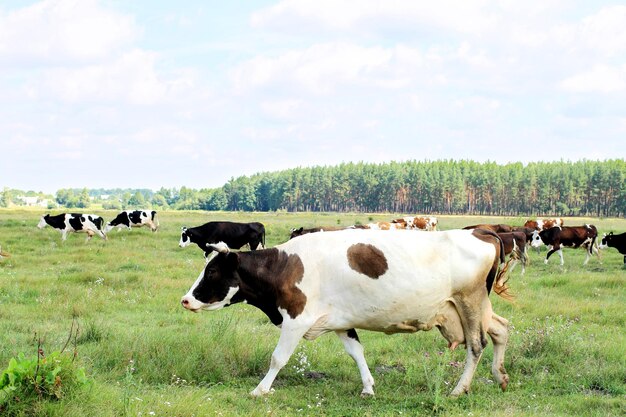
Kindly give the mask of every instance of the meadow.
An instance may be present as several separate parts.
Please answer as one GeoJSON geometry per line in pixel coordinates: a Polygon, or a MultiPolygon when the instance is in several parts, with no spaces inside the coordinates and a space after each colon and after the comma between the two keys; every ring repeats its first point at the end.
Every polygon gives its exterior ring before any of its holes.
{"type": "MultiPolygon", "coordinates": [[[[0,246],[13,256],[0,261],[0,373],[19,352],[35,357],[39,341],[44,352],[59,350],[66,344],[73,323],[79,329],[69,346],[92,383],[57,400],[35,400],[27,404],[13,403],[3,411],[8,416],[291,416],[308,415],[351,416],[433,415],[452,416],[626,416],[626,273],[622,256],[614,249],[603,250],[601,262],[594,256],[585,267],[583,250],[564,249],[565,266],[560,268],[557,254],[544,266],[545,247],[540,254],[530,251],[531,263],[523,276],[518,266],[508,281],[517,299],[511,304],[492,294],[493,309],[512,323],[505,363],[511,382],[503,394],[492,380],[490,369],[493,349],[490,342],[477,369],[470,394],[457,399],[447,396],[461,374],[466,350],[447,351],[445,341],[437,331],[389,336],[362,330],[359,335],[376,384],[374,398],[360,398],[361,383],[358,371],[336,336],[329,334],[311,342],[303,340],[274,383],[275,392],[261,399],[248,396],[265,373],[280,333],[261,312],[248,305],[237,305],[215,312],[189,313],[178,303],[205,265],[202,253],[195,245],[182,249],[178,247],[181,226],[195,226],[211,220],[260,221],[266,225],[266,245],[271,247],[286,241],[293,226],[346,225],[394,218],[383,214],[196,212],[169,211],[159,213],[160,229],[156,234],[144,229],[109,233],[108,242],[95,237],[86,243],[84,234],[73,234],[63,243],[57,230],[35,228],[42,210],[0,209],[0,246]]],[[[439,228],[443,230],[479,223],[523,224],[523,217],[439,216],[439,228]]],[[[626,232],[625,219],[565,218],[566,225],[595,224],[600,232],[626,232]]],[[[88,210],[111,220],[115,211],[88,210]]]]}

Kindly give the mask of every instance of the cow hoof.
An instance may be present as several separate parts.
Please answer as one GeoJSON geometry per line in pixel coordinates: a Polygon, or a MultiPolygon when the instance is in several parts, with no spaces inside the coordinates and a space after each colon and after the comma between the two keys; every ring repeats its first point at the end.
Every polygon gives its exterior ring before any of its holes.
{"type": "Polygon", "coordinates": [[[505,375],[502,382],[500,383],[500,387],[503,392],[505,392],[509,382],[509,378],[508,375],[505,375]]]}
{"type": "Polygon", "coordinates": [[[256,397],[261,397],[274,392],[273,388],[268,391],[262,389],[258,387],[257,386],[250,394],[251,396],[256,397]]]}
{"type": "Polygon", "coordinates": [[[374,394],[373,390],[369,391],[363,390],[360,395],[361,398],[370,398],[374,397],[375,394],[374,394]]]}

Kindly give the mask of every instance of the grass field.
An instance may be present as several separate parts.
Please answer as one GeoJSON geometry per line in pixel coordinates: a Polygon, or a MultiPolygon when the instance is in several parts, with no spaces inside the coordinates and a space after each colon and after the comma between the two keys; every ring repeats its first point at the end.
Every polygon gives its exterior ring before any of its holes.
{"type": "MultiPolygon", "coordinates": [[[[376,383],[376,397],[360,399],[361,382],[356,366],[345,352],[338,338],[329,334],[311,342],[302,341],[288,365],[279,373],[273,394],[261,399],[248,396],[267,370],[279,333],[260,312],[248,305],[238,305],[215,312],[189,313],[178,304],[181,296],[189,289],[205,263],[201,252],[195,245],[184,249],[178,247],[181,226],[195,226],[211,220],[260,221],[266,225],[268,247],[287,241],[291,227],[322,225],[346,225],[393,218],[389,215],[286,213],[160,212],[161,229],[155,234],[146,229],[110,233],[106,242],[95,237],[85,244],[85,234],[73,234],[62,244],[59,233],[49,228],[40,231],[36,227],[41,211],[0,209],[0,246],[13,257],[0,260],[0,371],[19,353],[36,356],[37,340],[42,339],[44,352],[62,349],[74,320],[80,327],[76,342],[77,360],[94,383],[59,400],[36,400],[27,404],[15,403],[3,411],[7,415],[34,416],[283,416],[314,415],[367,416],[415,415],[512,416],[626,416],[626,274],[621,255],[612,249],[602,251],[602,264],[595,257],[583,268],[584,251],[564,249],[565,267],[561,268],[556,255],[544,266],[545,248],[539,255],[531,251],[531,264],[523,277],[518,266],[509,282],[518,299],[512,304],[492,295],[494,310],[512,323],[505,365],[511,381],[507,392],[502,393],[491,378],[492,344],[487,347],[476,373],[470,394],[454,400],[447,395],[459,378],[465,358],[464,348],[449,352],[438,331],[388,336],[363,330],[359,334],[376,383]]],[[[442,230],[483,222],[521,225],[525,218],[439,217],[442,230]]],[[[567,225],[594,223],[601,232],[626,232],[625,219],[565,219],[567,225]]],[[[111,211],[95,211],[107,220],[117,214],[111,211]]]]}

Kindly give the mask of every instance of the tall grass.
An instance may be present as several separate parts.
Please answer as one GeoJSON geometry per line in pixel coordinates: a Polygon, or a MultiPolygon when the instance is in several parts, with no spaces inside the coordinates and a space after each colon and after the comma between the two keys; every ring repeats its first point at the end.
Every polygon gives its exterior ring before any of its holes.
{"type": "MultiPolygon", "coordinates": [[[[62,345],[74,318],[80,324],[76,359],[94,382],[89,389],[57,401],[41,401],[13,415],[79,416],[162,415],[170,416],[261,415],[506,415],[624,415],[626,411],[626,275],[621,256],[614,250],[603,251],[602,264],[595,257],[583,268],[584,252],[564,249],[565,267],[561,268],[556,257],[544,266],[545,249],[538,255],[531,251],[531,264],[523,277],[516,268],[510,283],[518,298],[512,304],[492,296],[495,311],[511,321],[511,335],[505,363],[511,379],[507,393],[501,393],[491,377],[492,346],[487,347],[475,376],[470,395],[454,400],[447,395],[461,374],[465,350],[447,351],[445,341],[437,332],[391,336],[363,331],[359,332],[376,384],[376,397],[362,400],[359,373],[337,338],[330,334],[312,342],[303,341],[274,384],[275,394],[257,400],[248,395],[268,369],[270,356],[280,333],[260,312],[248,305],[235,305],[220,311],[191,314],[180,307],[179,302],[205,263],[198,247],[178,248],[180,226],[195,226],[211,220],[260,221],[266,225],[268,247],[287,241],[291,227],[363,223],[395,217],[391,215],[364,214],[160,212],[161,229],[155,234],[146,229],[110,233],[108,242],[94,239],[86,244],[83,235],[70,235],[64,244],[54,230],[35,228],[40,212],[28,210],[0,210],[0,245],[13,256],[0,262],[0,369],[21,352],[32,352],[36,334],[43,338],[44,347],[62,345]]],[[[442,230],[483,222],[522,224],[525,219],[451,216],[439,218],[442,230]]],[[[566,224],[595,223],[601,232],[626,230],[625,219],[566,219],[566,224]]],[[[116,213],[100,211],[107,220],[116,213]]]]}

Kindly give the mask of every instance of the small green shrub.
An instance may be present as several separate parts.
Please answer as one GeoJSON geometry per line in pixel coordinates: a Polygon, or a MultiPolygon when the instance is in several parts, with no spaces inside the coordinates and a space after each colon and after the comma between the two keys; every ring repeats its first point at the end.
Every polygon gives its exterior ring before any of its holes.
{"type": "Polygon", "coordinates": [[[59,399],[76,388],[88,384],[90,380],[86,377],[84,369],[74,364],[72,356],[59,351],[55,351],[44,357],[43,352],[40,348],[37,357],[27,358],[21,352],[17,358],[11,358],[7,367],[0,376],[0,411],[8,406],[13,402],[23,404],[36,399],[59,399]]]}

